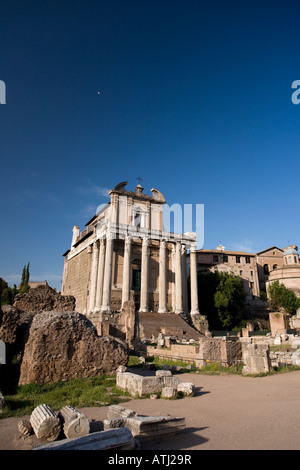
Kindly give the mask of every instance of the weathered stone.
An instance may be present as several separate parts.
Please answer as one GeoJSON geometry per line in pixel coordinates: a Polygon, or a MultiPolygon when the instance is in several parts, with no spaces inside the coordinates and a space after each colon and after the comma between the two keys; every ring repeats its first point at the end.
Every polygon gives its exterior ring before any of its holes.
{"type": "Polygon", "coordinates": [[[111,429],[114,429],[126,426],[126,418],[114,418],[112,419],[108,419],[103,421],[103,427],[104,431],[111,429]]]}
{"type": "Polygon", "coordinates": [[[243,375],[250,374],[256,374],[269,372],[271,365],[269,345],[265,344],[245,343],[243,346],[243,360],[245,364],[242,370],[243,375]]]}
{"type": "Polygon", "coordinates": [[[129,409],[121,406],[119,405],[112,405],[108,407],[107,418],[109,419],[120,418],[124,418],[136,416],[137,414],[136,412],[129,409]]]}
{"type": "Polygon", "coordinates": [[[190,382],[186,382],[184,383],[180,383],[177,387],[177,391],[182,393],[187,396],[192,396],[194,392],[194,388],[195,388],[194,384],[190,382]]]}
{"type": "Polygon", "coordinates": [[[8,305],[4,305],[0,311],[1,320],[0,325],[0,340],[4,342],[6,347],[6,364],[10,364],[14,356],[22,355],[27,338],[30,325],[33,317],[33,313],[21,312],[15,307],[8,305]]]}
{"type": "Polygon", "coordinates": [[[155,400],[159,398],[157,394],[150,394],[150,397],[148,398],[155,400]]]}
{"type": "Polygon", "coordinates": [[[60,312],[44,312],[34,315],[29,332],[29,337],[25,347],[21,368],[19,384],[34,382],[41,384],[45,383],[69,380],[78,377],[84,378],[101,374],[113,374],[119,365],[126,365],[128,360],[128,353],[127,346],[120,340],[110,337],[99,337],[94,326],[86,317],[78,313],[60,312]]]}
{"type": "Polygon", "coordinates": [[[26,293],[16,295],[14,302],[14,306],[18,308],[18,310],[26,312],[37,313],[45,311],[60,311],[58,312],[74,311],[76,302],[74,296],[64,296],[59,293],[54,289],[47,284],[45,285],[40,285],[32,289],[32,288],[26,293]]]}
{"type": "Polygon", "coordinates": [[[90,426],[88,418],[84,414],[80,412],[76,409],[70,406],[65,406],[59,411],[58,416],[61,420],[63,424],[63,430],[66,437],[69,438],[81,437],[89,434],[90,430],[90,426]]]}
{"type": "Polygon", "coordinates": [[[177,433],[186,427],[185,418],[181,418],[170,416],[142,416],[131,410],[116,406],[109,407],[109,411],[108,416],[115,416],[104,421],[104,425],[105,429],[124,427],[128,428],[136,439],[141,440],[162,437],[177,433]],[[129,416],[124,416],[125,413],[129,416]],[[118,412],[120,416],[117,416],[118,412]]]}
{"type": "Polygon", "coordinates": [[[134,437],[139,440],[143,440],[169,436],[167,435],[175,434],[184,429],[186,425],[185,418],[181,418],[169,416],[136,416],[135,418],[126,418],[126,425],[131,431],[134,437]]]}
{"type": "Polygon", "coordinates": [[[28,436],[32,434],[33,433],[33,429],[31,424],[29,421],[25,420],[20,420],[18,424],[18,428],[21,434],[25,436],[28,436]]]}
{"type": "Polygon", "coordinates": [[[30,423],[34,431],[35,435],[39,438],[45,438],[49,441],[53,441],[57,439],[61,431],[61,425],[60,421],[58,417],[52,409],[47,405],[43,404],[36,407],[33,411],[30,417],[30,423]]]}
{"type": "Polygon", "coordinates": [[[164,387],[171,387],[176,389],[180,381],[177,377],[173,376],[170,371],[156,371],[161,373],[154,376],[140,376],[140,375],[127,372],[123,373],[117,372],[117,386],[128,391],[132,396],[141,396],[150,395],[154,393],[160,393],[164,387]]]}
{"type": "Polygon", "coordinates": [[[175,397],[177,392],[176,388],[168,386],[167,387],[163,387],[161,393],[161,398],[173,398],[175,397]]]}
{"type": "Polygon", "coordinates": [[[172,372],[169,370],[157,370],[156,372],[156,376],[159,377],[167,377],[172,376],[172,372]]]}
{"type": "Polygon", "coordinates": [[[133,435],[127,427],[116,429],[112,429],[105,431],[96,432],[80,438],[65,439],[57,442],[35,447],[33,450],[131,450],[135,448],[135,441],[133,435]]]}
{"type": "Polygon", "coordinates": [[[291,361],[293,365],[300,366],[300,351],[299,349],[297,350],[293,353],[291,357],[291,361]]]}

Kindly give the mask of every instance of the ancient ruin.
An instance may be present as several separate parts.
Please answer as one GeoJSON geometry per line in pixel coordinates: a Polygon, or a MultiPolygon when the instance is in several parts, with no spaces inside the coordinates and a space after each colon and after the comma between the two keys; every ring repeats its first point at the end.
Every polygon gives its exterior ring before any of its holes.
{"type": "Polygon", "coordinates": [[[200,314],[198,306],[196,256],[196,233],[181,234],[164,230],[162,210],[166,201],[159,190],[152,188],[152,196],[144,194],[142,186],[138,185],[134,192],[125,190],[127,182],[122,182],[109,192],[111,199],[109,203],[99,209],[93,218],[87,222],[85,230],[81,232],[78,226],[74,226],[71,247],[64,255],[65,259],[62,289],[63,295],[73,295],[76,299],[76,310],[84,314],[101,330],[104,324],[110,323],[124,332],[120,314],[128,301],[132,301],[139,314],[139,325],[143,326],[143,317],[150,312],[154,318],[156,314],[165,314],[169,312],[179,317],[176,322],[181,322],[181,328],[185,329],[185,318],[202,333],[208,330],[207,318],[200,314]],[[188,276],[186,260],[187,249],[189,251],[190,267],[189,271],[190,285],[190,297],[188,293],[188,276]],[[188,303],[189,296],[191,305],[189,310],[188,303]]]}
{"type": "Polygon", "coordinates": [[[58,312],[42,312],[33,317],[24,351],[21,368],[19,384],[34,382],[41,384],[45,383],[69,380],[76,377],[83,378],[100,374],[113,374],[121,363],[126,365],[128,361],[128,352],[126,344],[119,339],[108,336],[99,337],[94,326],[86,317],[78,313],[58,312]]]}
{"type": "Polygon", "coordinates": [[[139,375],[138,373],[129,372],[122,366],[118,369],[116,382],[117,386],[127,391],[134,397],[141,397],[153,394],[161,394],[162,397],[168,398],[175,397],[177,392],[183,393],[192,397],[194,390],[193,384],[189,383],[187,384],[183,384],[178,377],[174,376],[169,370],[157,370],[155,376],[150,375],[148,376],[139,375]]]}

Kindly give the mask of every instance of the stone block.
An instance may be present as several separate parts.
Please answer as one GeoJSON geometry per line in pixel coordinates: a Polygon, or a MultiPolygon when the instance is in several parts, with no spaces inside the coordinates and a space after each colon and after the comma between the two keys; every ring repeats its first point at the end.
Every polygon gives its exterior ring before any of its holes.
{"type": "Polygon", "coordinates": [[[246,342],[243,346],[243,360],[245,364],[242,372],[244,375],[249,374],[256,374],[269,372],[271,365],[269,345],[265,344],[257,344],[253,343],[247,344],[246,342]]]}
{"type": "Polygon", "coordinates": [[[162,437],[168,435],[177,433],[182,430],[186,427],[185,418],[181,418],[169,416],[138,416],[134,418],[129,418],[126,420],[126,424],[131,431],[133,436],[139,440],[143,440],[148,439],[162,437]]]}
{"type": "Polygon", "coordinates": [[[117,429],[110,429],[106,431],[95,432],[83,437],[67,439],[35,447],[33,450],[114,450],[133,450],[135,447],[135,440],[130,430],[126,427],[122,427],[117,429]]]}
{"type": "Polygon", "coordinates": [[[119,405],[112,405],[108,407],[107,416],[108,419],[120,418],[124,418],[136,416],[137,413],[134,411],[127,408],[123,407],[119,405]]]}
{"type": "Polygon", "coordinates": [[[174,398],[176,396],[177,390],[176,388],[169,386],[165,386],[167,387],[163,387],[161,393],[161,398],[174,398]]]}
{"type": "Polygon", "coordinates": [[[104,420],[103,423],[103,430],[106,431],[106,430],[120,428],[126,426],[126,418],[123,418],[119,417],[121,418],[116,418],[104,420]]]}
{"type": "Polygon", "coordinates": [[[194,384],[190,382],[186,382],[184,383],[180,383],[177,387],[177,391],[182,393],[187,396],[192,396],[194,392],[194,388],[195,388],[194,384]]]}
{"type": "Polygon", "coordinates": [[[172,372],[169,370],[157,370],[156,372],[156,376],[159,377],[163,377],[172,376],[172,372]]]}
{"type": "Polygon", "coordinates": [[[292,355],[291,357],[291,361],[293,365],[300,366],[300,350],[296,350],[292,355]]]}
{"type": "Polygon", "coordinates": [[[166,416],[141,416],[135,412],[117,405],[112,405],[108,411],[108,416],[115,416],[111,419],[104,420],[104,426],[105,430],[122,427],[128,428],[136,439],[141,440],[161,437],[170,435],[179,432],[186,427],[185,418],[181,418],[168,415],[166,416]]]}

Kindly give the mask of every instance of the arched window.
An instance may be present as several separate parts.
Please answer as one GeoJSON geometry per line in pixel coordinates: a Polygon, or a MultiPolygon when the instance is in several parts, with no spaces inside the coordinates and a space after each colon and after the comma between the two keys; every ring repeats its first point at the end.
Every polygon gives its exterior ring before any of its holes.
{"type": "Polygon", "coordinates": [[[273,267],[273,269],[277,269],[277,264],[274,264],[273,267]]]}
{"type": "Polygon", "coordinates": [[[297,258],[298,257],[294,256],[294,262],[297,263],[297,258]]]}
{"type": "Polygon", "coordinates": [[[292,264],[292,256],[289,256],[289,264],[292,264]]]}
{"type": "Polygon", "coordinates": [[[268,264],[266,264],[263,266],[264,274],[267,275],[269,274],[269,268],[268,264]]]}

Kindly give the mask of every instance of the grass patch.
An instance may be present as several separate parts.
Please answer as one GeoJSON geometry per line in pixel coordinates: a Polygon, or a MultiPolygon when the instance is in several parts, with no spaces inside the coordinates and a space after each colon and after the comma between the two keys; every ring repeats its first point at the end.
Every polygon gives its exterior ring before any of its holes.
{"type": "Polygon", "coordinates": [[[241,374],[242,372],[243,365],[241,364],[230,366],[226,366],[222,365],[219,361],[208,361],[202,368],[197,370],[199,374],[210,375],[231,374],[241,374]]]}
{"type": "Polygon", "coordinates": [[[17,417],[31,414],[35,407],[41,404],[48,404],[53,410],[58,411],[64,406],[69,405],[77,408],[98,406],[97,402],[104,402],[110,405],[126,401],[126,397],[130,396],[128,392],[116,387],[116,377],[102,375],[85,379],[74,379],[67,382],[59,382],[51,384],[40,385],[33,383],[17,387],[14,394],[4,395],[5,401],[2,414],[0,414],[0,419],[11,417],[17,417]]]}

